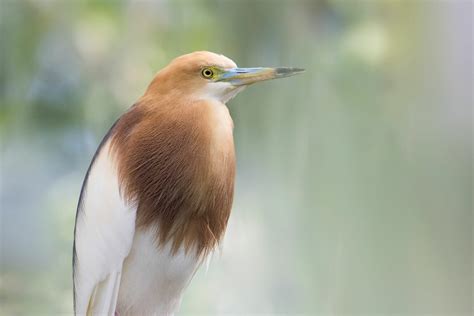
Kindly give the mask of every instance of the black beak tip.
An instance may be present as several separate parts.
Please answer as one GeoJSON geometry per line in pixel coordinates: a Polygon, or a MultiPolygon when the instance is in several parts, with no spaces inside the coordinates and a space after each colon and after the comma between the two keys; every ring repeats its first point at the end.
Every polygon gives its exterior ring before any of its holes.
{"type": "Polygon", "coordinates": [[[306,71],[302,68],[286,67],[276,68],[276,75],[279,76],[288,76],[295,75],[306,71]]]}

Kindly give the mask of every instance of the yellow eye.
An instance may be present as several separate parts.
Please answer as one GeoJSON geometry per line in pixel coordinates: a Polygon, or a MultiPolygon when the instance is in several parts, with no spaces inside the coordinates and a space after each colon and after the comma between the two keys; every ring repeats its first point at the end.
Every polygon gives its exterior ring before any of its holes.
{"type": "Polygon", "coordinates": [[[204,78],[209,79],[213,77],[214,75],[214,73],[212,69],[208,68],[204,68],[201,73],[204,78]]]}

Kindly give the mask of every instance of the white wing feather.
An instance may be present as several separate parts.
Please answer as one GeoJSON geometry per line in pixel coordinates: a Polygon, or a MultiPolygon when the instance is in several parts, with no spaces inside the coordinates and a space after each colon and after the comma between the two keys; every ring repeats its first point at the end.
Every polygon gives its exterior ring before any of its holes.
{"type": "Polygon", "coordinates": [[[120,283],[123,262],[130,251],[135,231],[135,222],[136,208],[125,203],[122,199],[120,193],[116,167],[112,158],[109,154],[109,141],[105,140],[94,159],[85,184],[79,209],[77,214],[75,236],[75,255],[74,272],[75,294],[75,314],[80,315],[114,315],[120,283]]]}

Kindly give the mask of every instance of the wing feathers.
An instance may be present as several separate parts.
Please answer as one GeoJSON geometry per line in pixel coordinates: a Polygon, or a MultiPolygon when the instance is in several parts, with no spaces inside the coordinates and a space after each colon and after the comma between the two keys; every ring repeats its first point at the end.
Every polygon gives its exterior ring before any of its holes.
{"type": "Polygon", "coordinates": [[[81,315],[87,314],[100,315],[114,315],[120,283],[121,270],[123,263],[130,251],[135,231],[135,223],[136,207],[128,205],[123,201],[120,193],[116,167],[110,154],[109,148],[110,140],[107,140],[101,147],[92,164],[84,186],[83,193],[76,219],[75,242],[76,258],[74,268],[75,296],[75,313],[81,315]]]}
{"type": "Polygon", "coordinates": [[[97,284],[90,299],[88,308],[87,315],[109,315],[113,316],[115,312],[118,294],[120,283],[121,272],[114,272],[109,274],[106,279],[97,284]]]}

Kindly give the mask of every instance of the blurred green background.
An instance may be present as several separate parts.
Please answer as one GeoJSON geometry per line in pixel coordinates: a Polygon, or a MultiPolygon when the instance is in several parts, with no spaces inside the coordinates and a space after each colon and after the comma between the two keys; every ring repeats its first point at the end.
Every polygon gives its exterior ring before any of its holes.
{"type": "Polygon", "coordinates": [[[472,311],[472,204],[473,6],[471,1],[351,1],[347,0],[301,1],[25,1],[1,0],[1,97],[0,120],[1,144],[1,238],[0,315],[39,315],[72,314],[71,253],[75,209],[83,177],[99,141],[115,119],[141,95],[154,74],[176,56],[196,50],[209,50],[224,54],[243,66],[294,66],[308,69],[304,75],[252,86],[228,104],[234,120],[238,167],[235,203],[222,251],[213,256],[208,272],[201,268],[185,294],[179,315],[238,314],[375,315],[470,315],[472,311]]]}

